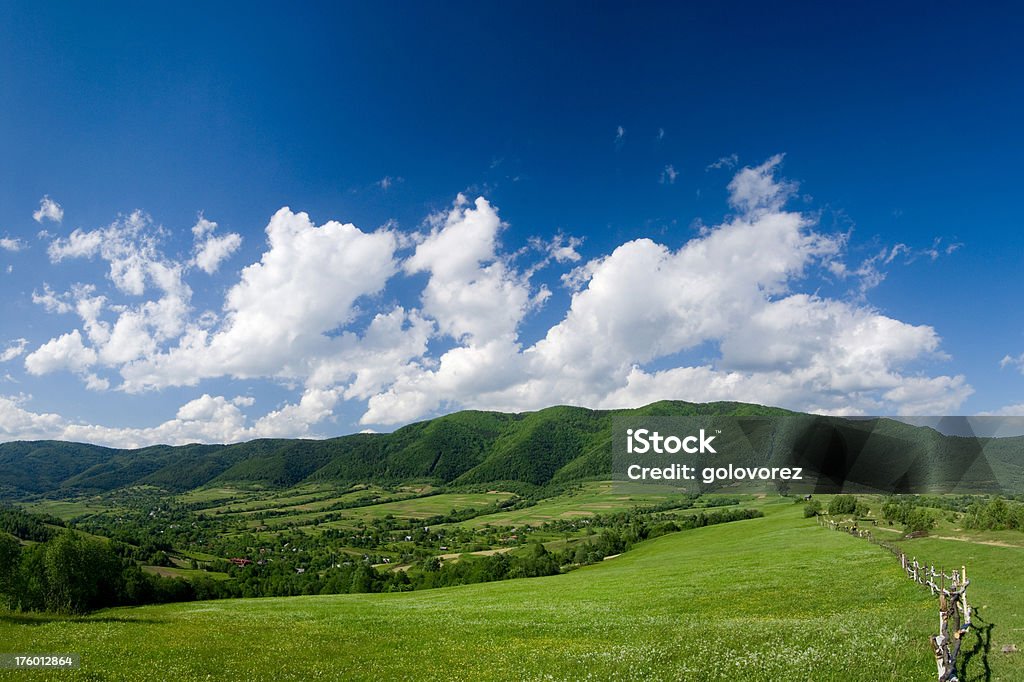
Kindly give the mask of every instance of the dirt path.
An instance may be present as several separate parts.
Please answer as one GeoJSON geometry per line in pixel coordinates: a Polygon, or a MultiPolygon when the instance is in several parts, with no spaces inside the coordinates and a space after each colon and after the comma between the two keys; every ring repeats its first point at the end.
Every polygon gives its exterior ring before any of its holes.
{"type": "Polygon", "coordinates": [[[930,536],[935,539],[956,541],[982,545],[1012,548],[1024,548],[1024,545],[1013,544],[1004,541],[990,540],[980,540],[962,536],[937,536],[930,536]]]}

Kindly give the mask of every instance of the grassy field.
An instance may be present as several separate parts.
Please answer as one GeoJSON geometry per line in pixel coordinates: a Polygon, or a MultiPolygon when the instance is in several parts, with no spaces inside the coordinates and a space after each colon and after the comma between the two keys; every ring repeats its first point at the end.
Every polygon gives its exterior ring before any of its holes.
{"type": "Polygon", "coordinates": [[[149,573],[166,577],[179,578],[192,578],[202,576],[211,578],[215,580],[227,580],[229,574],[209,571],[202,571],[191,569],[176,567],[143,566],[142,570],[149,573]]]}
{"type": "MultiPolygon", "coordinates": [[[[1003,541],[989,539],[982,534],[972,534],[974,538],[968,541],[943,539],[932,537],[904,541],[900,544],[908,555],[943,566],[947,570],[965,565],[971,582],[968,592],[971,605],[978,609],[974,624],[979,628],[979,634],[967,639],[964,652],[973,652],[969,666],[973,680],[987,680],[984,675],[986,662],[990,666],[993,680],[1024,680],[1024,547],[995,545],[990,543],[1003,541]],[[1016,653],[1002,653],[1001,648],[1008,645],[1015,645],[1020,651],[1016,653]],[[983,660],[982,651],[986,642],[990,651],[987,660],[983,660]]],[[[1020,533],[1016,539],[1020,544],[1020,533]]]]}
{"type": "Polygon", "coordinates": [[[646,485],[632,490],[621,490],[608,480],[583,483],[578,489],[541,502],[531,507],[478,517],[461,523],[467,527],[533,525],[540,525],[548,521],[571,518],[584,518],[592,515],[626,510],[639,506],[665,503],[679,497],[678,490],[665,486],[646,485]]]}
{"type": "Polygon", "coordinates": [[[68,520],[84,516],[103,513],[114,513],[118,510],[101,501],[92,501],[84,500],[44,500],[22,505],[26,510],[41,514],[47,514],[64,520],[68,520]]]}
{"type": "MultiPolygon", "coordinates": [[[[350,502],[367,495],[366,490],[317,501],[255,508],[242,508],[255,503],[251,502],[221,513],[224,518],[244,518],[248,529],[258,529],[272,531],[288,527],[321,530],[335,528],[351,528],[390,516],[396,519],[411,520],[421,520],[447,514],[453,510],[479,509],[513,497],[511,493],[502,492],[474,493],[447,493],[422,497],[413,497],[413,493],[380,493],[381,498],[390,500],[331,512],[324,509],[338,502],[350,502]],[[278,514],[264,518],[255,516],[259,511],[272,510],[278,514]],[[333,520],[327,520],[329,514],[333,520]]],[[[271,501],[260,501],[260,505],[273,505],[271,501]]]]}
{"type": "MultiPolygon", "coordinates": [[[[819,527],[788,500],[761,501],[766,517],[672,534],[645,543],[619,557],[560,576],[398,594],[350,595],[210,602],[109,610],[82,619],[0,616],[0,638],[6,651],[80,653],[82,669],[55,673],[6,673],[9,679],[167,680],[462,679],[902,680],[932,680],[935,670],[927,639],[937,621],[933,598],[904,577],[891,555],[865,541],[819,527]]],[[[982,648],[970,659],[967,679],[1024,679],[1020,658],[998,653],[997,643],[1024,639],[1024,593],[1008,566],[1021,565],[1020,549],[929,539],[910,542],[919,557],[934,554],[969,561],[982,617],[993,623],[987,655],[982,648]]]]}
{"type": "Polygon", "coordinates": [[[448,493],[397,501],[350,509],[343,512],[344,520],[331,523],[323,524],[323,528],[350,526],[354,523],[365,522],[390,515],[399,519],[413,519],[418,520],[446,514],[453,510],[477,509],[514,497],[511,493],[494,491],[485,493],[448,493]]]}

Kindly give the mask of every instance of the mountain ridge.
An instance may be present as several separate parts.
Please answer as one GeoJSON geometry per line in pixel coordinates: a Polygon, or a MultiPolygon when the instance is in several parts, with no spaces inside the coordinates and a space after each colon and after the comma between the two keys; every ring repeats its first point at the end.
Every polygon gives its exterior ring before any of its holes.
{"type": "MultiPolygon", "coordinates": [[[[860,421],[809,415],[774,407],[736,402],[693,403],[682,401],[660,401],[636,408],[603,410],[561,405],[523,413],[465,410],[410,424],[389,433],[359,433],[326,439],[262,439],[230,444],[155,445],[136,449],[119,449],[85,443],[57,441],[16,441],[0,444],[0,493],[4,496],[98,493],[131,486],[154,486],[175,493],[210,485],[250,484],[284,488],[307,482],[365,482],[394,483],[419,480],[445,485],[480,485],[498,481],[514,481],[530,486],[562,485],[590,478],[608,478],[612,468],[612,418],[619,416],[644,417],[791,416],[844,427],[849,435],[868,429],[893,436],[894,448],[905,442],[938,444],[938,453],[918,462],[925,465],[980,453],[980,445],[972,451],[970,445],[994,439],[976,439],[971,444],[928,428],[885,419],[860,421]]],[[[1024,464],[1018,454],[1024,449],[1024,438],[998,439],[996,463],[1002,478],[1024,481],[1024,464]]],[[[996,477],[984,470],[976,475],[987,481],[996,477]]],[[[793,447],[793,442],[777,446],[773,441],[771,449],[793,447]]]]}

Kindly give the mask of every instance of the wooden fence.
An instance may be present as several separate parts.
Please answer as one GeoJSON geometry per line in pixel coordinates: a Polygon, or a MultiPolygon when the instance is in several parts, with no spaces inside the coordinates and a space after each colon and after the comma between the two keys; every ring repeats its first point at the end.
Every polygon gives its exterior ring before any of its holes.
{"type": "Polygon", "coordinates": [[[970,584],[965,567],[947,573],[933,565],[920,564],[916,558],[909,558],[897,544],[877,539],[870,531],[855,524],[841,523],[818,516],[819,525],[850,534],[869,541],[887,550],[898,558],[905,573],[911,580],[929,588],[931,594],[939,598],[939,633],[930,638],[936,662],[939,682],[958,682],[957,663],[963,639],[971,627],[972,610],[967,601],[967,589],[970,584]]]}

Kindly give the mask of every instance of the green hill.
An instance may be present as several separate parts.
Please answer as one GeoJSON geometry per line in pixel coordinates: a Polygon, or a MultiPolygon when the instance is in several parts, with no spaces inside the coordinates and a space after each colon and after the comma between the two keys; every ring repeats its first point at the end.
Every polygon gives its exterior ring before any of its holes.
{"type": "Polygon", "coordinates": [[[177,493],[206,485],[243,484],[285,488],[308,482],[396,484],[413,480],[444,484],[484,484],[501,481],[542,487],[610,476],[612,461],[612,424],[614,417],[703,417],[742,416],[792,416],[791,429],[780,429],[769,438],[755,426],[738,435],[750,443],[747,461],[731,450],[718,455],[723,463],[760,465],[794,460],[821,474],[820,481],[867,478],[894,482],[908,490],[947,486],[960,480],[966,490],[1024,489],[1024,438],[977,439],[942,435],[931,429],[889,420],[854,420],[798,414],[775,408],[728,402],[700,404],[664,400],[638,409],[606,411],[560,406],[523,414],[465,411],[409,425],[388,434],[358,434],[325,440],[265,439],[230,445],[155,446],[136,450],[120,450],[84,444],[49,441],[0,443],[0,494],[11,497],[35,494],[67,494],[101,492],[128,486],[151,485],[177,493]],[[856,459],[868,443],[873,457],[856,459]]]}
{"type": "Polygon", "coordinates": [[[184,491],[208,484],[243,483],[287,487],[306,481],[369,482],[399,482],[417,479],[464,483],[514,480],[543,486],[553,480],[564,482],[591,476],[607,476],[610,469],[611,416],[618,414],[684,415],[699,414],[778,414],[784,411],[735,403],[692,404],[680,402],[660,402],[637,410],[599,411],[563,406],[522,414],[464,411],[403,427],[390,434],[358,434],[325,440],[264,439],[229,445],[157,446],[135,450],[121,450],[86,444],[51,441],[0,443],[0,490],[14,494],[60,492],[98,492],[134,485],[153,485],[173,491],[184,491]]]}

